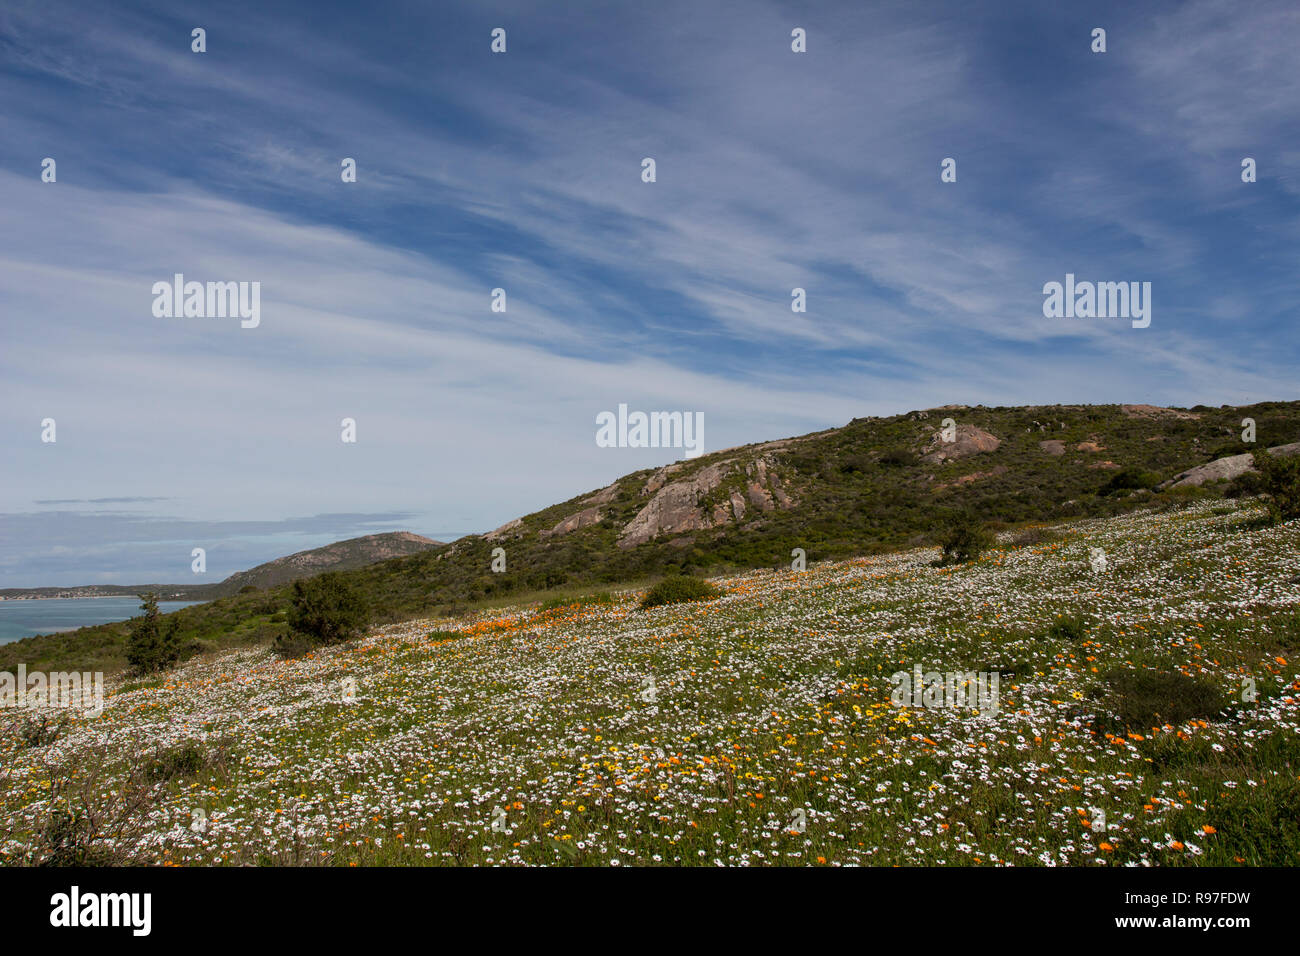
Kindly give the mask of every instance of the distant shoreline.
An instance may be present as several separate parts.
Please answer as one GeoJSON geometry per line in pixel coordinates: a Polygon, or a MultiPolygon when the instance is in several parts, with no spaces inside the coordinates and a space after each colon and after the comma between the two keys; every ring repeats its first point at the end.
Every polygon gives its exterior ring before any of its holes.
{"type": "MultiPolygon", "coordinates": [[[[69,595],[36,596],[30,597],[6,597],[0,596],[0,604],[4,603],[52,600],[77,600],[116,599],[129,598],[139,596],[132,593],[117,594],[69,595]]],[[[160,603],[192,600],[187,598],[168,598],[158,597],[160,603]]]]}

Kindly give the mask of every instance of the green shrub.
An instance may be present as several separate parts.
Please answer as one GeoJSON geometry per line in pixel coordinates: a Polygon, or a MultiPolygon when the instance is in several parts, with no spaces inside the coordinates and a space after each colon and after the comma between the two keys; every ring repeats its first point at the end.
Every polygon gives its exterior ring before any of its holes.
{"type": "Polygon", "coordinates": [[[1161,480],[1161,476],[1153,472],[1143,471],[1134,467],[1126,467],[1115,473],[1099,491],[1099,495],[1110,495],[1120,493],[1126,493],[1134,490],[1154,488],[1161,480]]]}
{"type": "Polygon", "coordinates": [[[1082,642],[1086,635],[1086,626],[1083,619],[1076,616],[1070,617],[1058,617],[1048,629],[1047,634],[1048,639],[1072,643],[1082,642]]]}
{"type": "Polygon", "coordinates": [[[1228,703],[1224,692],[1215,684],[1203,679],[1190,677],[1178,671],[1146,669],[1138,670],[1116,669],[1104,676],[1098,696],[1109,713],[1111,719],[1101,721],[1118,733],[1131,729],[1143,732],[1166,724],[1179,725],[1194,718],[1211,718],[1219,714],[1228,703]]]}
{"type": "Polygon", "coordinates": [[[1228,483],[1223,493],[1225,497],[1235,499],[1255,496],[1262,492],[1261,475],[1255,471],[1248,471],[1238,476],[1228,483]]]}
{"type": "Polygon", "coordinates": [[[917,464],[919,460],[915,452],[906,448],[892,448],[883,452],[880,457],[880,464],[885,466],[896,467],[911,466],[917,464]]]}
{"type": "Polygon", "coordinates": [[[613,603],[613,599],[608,590],[591,594],[572,597],[559,597],[546,600],[539,605],[538,613],[575,606],[602,605],[608,605],[613,603]]]}
{"type": "Polygon", "coordinates": [[[1010,542],[1014,545],[1020,547],[1051,543],[1062,540],[1062,535],[1052,529],[1041,526],[1030,526],[1015,533],[1010,542]]]}
{"type": "Polygon", "coordinates": [[[1300,456],[1277,456],[1266,453],[1257,453],[1253,456],[1256,467],[1259,471],[1260,490],[1267,496],[1269,511],[1275,521],[1290,521],[1300,516],[1300,456]]]}
{"type": "Polygon", "coordinates": [[[967,563],[977,560],[981,554],[995,543],[994,535],[974,516],[968,513],[955,518],[952,525],[940,538],[943,554],[937,565],[944,566],[967,563]]]}
{"type": "Polygon", "coordinates": [[[870,456],[865,454],[852,454],[844,456],[841,463],[841,469],[845,474],[866,473],[872,470],[874,463],[870,456]]]}
{"type": "Polygon", "coordinates": [[[290,631],[280,633],[273,639],[272,646],[273,651],[281,660],[294,660],[302,658],[316,649],[319,643],[306,635],[290,631]]]}
{"type": "Polygon", "coordinates": [[[294,582],[288,618],[291,633],[282,644],[292,643],[291,637],[296,636],[313,646],[333,644],[348,640],[363,632],[369,622],[370,610],[364,595],[354,584],[337,572],[326,572],[318,576],[294,582]]]}
{"type": "Polygon", "coordinates": [[[143,594],[141,608],[146,613],[133,623],[127,642],[126,657],[132,671],[138,675],[148,674],[170,666],[179,660],[181,643],[178,633],[178,620],[172,617],[167,626],[163,627],[155,593],[143,594]]]}
{"type": "Polygon", "coordinates": [[[53,867],[68,867],[107,866],[120,861],[115,859],[111,850],[98,841],[99,835],[94,819],[83,809],[58,806],[51,808],[40,834],[36,850],[42,866],[53,867]]]}
{"type": "Polygon", "coordinates": [[[152,782],[162,782],[178,777],[190,777],[195,775],[207,765],[208,759],[205,749],[201,743],[196,741],[187,741],[169,748],[160,749],[146,759],[143,770],[146,778],[152,782]]]}
{"type": "Polygon", "coordinates": [[[709,599],[720,596],[721,592],[709,582],[701,578],[687,576],[675,575],[663,579],[650,590],[639,606],[644,609],[662,605],[709,599]]]}
{"type": "Polygon", "coordinates": [[[42,747],[54,742],[68,727],[69,721],[66,715],[33,714],[20,718],[17,723],[17,737],[20,747],[31,748],[42,747]]]}

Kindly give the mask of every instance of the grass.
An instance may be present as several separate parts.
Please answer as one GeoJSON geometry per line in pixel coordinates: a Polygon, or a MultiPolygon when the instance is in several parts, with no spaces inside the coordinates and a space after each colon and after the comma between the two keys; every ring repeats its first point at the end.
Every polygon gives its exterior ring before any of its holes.
{"type": "MultiPolygon", "coordinates": [[[[542,608],[534,603],[382,627],[367,638],[282,662],[261,646],[196,658],[157,682],[112,685],[99,718],[70,717],[54,743],[30,745],[0,733],[0,859],[19,864],[40,855],[53,821],[116,820],[115,859],[157,864],[428,865],[1294,865],[1300,862],[1300,614],[1293,579],[1300,552],[1300,524],[1239,531],[1244,514],[1207,503],[1072,524],[1035,545],[1000,544],[969,565],[934,569],[935,548],[733,576],[718,598],[639,609],[646,589],[617,590],[542,608]],[[918,665],[927,671],[999,671],[999,712],[893,707],[889,675],[918,665]],[[1108,554],[1108,571],[1093,573],[1087,557],[1095,546],[1108,554]]],[[[93,859],[107,844],[77,824],[60,858],[93,859]]]]}

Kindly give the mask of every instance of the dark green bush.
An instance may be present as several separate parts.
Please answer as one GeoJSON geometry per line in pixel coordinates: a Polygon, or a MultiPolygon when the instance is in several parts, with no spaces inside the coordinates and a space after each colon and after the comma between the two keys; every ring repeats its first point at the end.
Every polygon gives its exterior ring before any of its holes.
{"type": "Polygon", "coordinates": [[[1076,616],[1070,617],[1058,617],[1047,630],[1047,638],[1072,643],[1080,643],[1086,635],[1086,626],[1083,619],[1076,616]]]}
{"type": "Polygon", "coordinates": [[[162,782],[178,777],[189,777],[195,775],[207,765],[207,754],[202,744],[197,741],[187,741],[171,747],[160,749],[144,761],[144,775],[152,782],[162,782]]]}
{"type": "Polygon", "coordinates": [[[1238,476],[1228,483],[1223,493],[1225,497],[1234,499],[1239,498],[1251,497],[1262,493],[1262,484],[1260,474],[1255,471],[1248,471],[1238,476]]]}
{"type": "Polygon", "coordinates": [[[994,535],[976,518],[970,514],[962,514],[955,518],[952,524],[942,535],[940,541],[944,552],[938,566],[946,566],[971,562],[977,560],[981,554],[995,543],[994,535]]]}
{"type": "Polygon", "coordinates": [[[880,465],[895,467],[916,465],[919,461],[917,454],[908,448],[892,448],[883,452],[880,457],[880,465]]]}
{"type": "Polygon", "coordinates": [[[178,620],[172,617],[166,627],[162,623],[155,593],[141,595],[144,615],[133,623],[127,641],[126,657],[132,671],[139,676],[161,670],[177,662],[180,656],[181,643],[178,633],[178,620]]]}
{"type": "Polygon", "coordinates": [[[851,454],[844,457],[841,463],[841,469],[845,474],[864,473],[868,472],[873,469],[874,463],[869,455],[863,454],[851,454]]]}
{"type": "Polygon", "coordinates": [[[1260,490],[1267,496],[1269,510],[1275,521],[1288,521],[1300,517],[1300,456],[1277,456],[1266,453],[1257,453],[1252,457],[1259,472],[1260,490]]]}
{"type": "Polygon", "coordinates": [[[66,715],[33,714],[20,719],[17,726],[17,737],[21,747],[43,747],[53,742],[67,729],[69,721],[66,715]]]}
{"type": "Polygon", "coordinates": [[[41,833],[36,850],[42,867],[67,867],[108,866],[120,861],[115,859],[112,851],[99,842],[99,835],[94,819],[82,808],[72,808],[58,806],[51,808],[41,833]]]}
{"type": "Polygon", "coordinates": [[[369,606],[363,592],[338,572],[327,572],[312,578],[297,581],[293,584],[288,619],[291,634],[281,644],[287,647],[293,635],[313,646],[339,643],[355,637],[364,631],[369,622],[370,614],[369,606]]]}
{"type": "Polygon", "coordinates": [[[1144,471],[1134,467],[1125,467],[1113,475],[1110,479],[1099,491],[1099,495],[1109,495],[1141,489],[1149,489],[1154,487],[1161,481],[1161,476],[1153,472],[1144,471]]]}
{"type": "Polygon", "coordinates": [[[667,604],[678,603],[715,598],[719,596],[721,592],[709,582],[701,578],[674,575],[664,579],[654,586],[642,601],[640,606],[644,609],[667,604]]]}
{"type": "Polygon", "coordinates": [[[304,657],[319,646],[317,642],[306,635],[290,631],[277,634],[272,643],[273,652],[281,659],[292,660],[304,657]]]}
{"type": "Polygon", "coordinates": [[[1228,703],[1225,694],[1216,684],[1172,670],[1138,669],[1117,669],[1105,674],[1098,696],[1110,717],[1101,721],[1118,734],[1130,729],[1144,732],[1166,724],[1179,725],[1194,718],[1211,718],[1219,714],[1228,703]]]}

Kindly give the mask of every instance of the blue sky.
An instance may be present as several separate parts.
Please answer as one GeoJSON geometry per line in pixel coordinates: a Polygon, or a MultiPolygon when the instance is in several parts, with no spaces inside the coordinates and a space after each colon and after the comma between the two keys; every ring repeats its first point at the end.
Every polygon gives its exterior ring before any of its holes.
{"type": "Polygon", "coordinates": [[[484,530],[680,453],[595,446],[595,415],[617,408],[703,411],[706,451],[942,404],[1112,403],[1231,404],[1297,397],[1295,306],[1300,285],[1300,6],[1281,3],[487,3],[72,3],[8,0],[0,12],[0,196],[0,422],[6,458],[0,492],[0,586],[211,580],[286,552],[372,531],[407,529],[437,537],[484,530]],[[189,279],[261,282],[262,323],[153,317],[151,286],[178,271],[189,279]],[[1044,318],[1042,286],[1070,272],[1085,280],[1152,282],[1152,321],[1044,318]],[[208,549],[208,574],[190,574],[190,548],[208,549]],[[791,288],[807,289],[808,312],[790,312],[791,288]],[[792,28],[807,29],[808,53],[790,52],[792,28]],[[340,181],[341,158],[357,159],[358,182],[340,181]],[[341,418],[357,420],[358,442],[340,442],[341,418]],[[1257,159],[1258,183],[1240,182],[1244,156],[1257,159]],[[1092,28],[1107,29],[1107,53],[1090,52],[1092,28]],[[957,159],[957,183],[939,182],[944,157],[957,159]],[[207,53],[190,52],[192,28],[207,30],[207,53]],[[490,52],[492,28],[507,30],[507,53],[490,52]],[[489,311],[494,287],[507,290],[507,313],[489,311]],[[40,182],[45,156],[57,159],[57,183],[40,182]],[[657,183],[640,181],[644,156],[656,158],[657,183]],[[45,417],[57,420],[57,443],[39,441],[45,417]]]}

